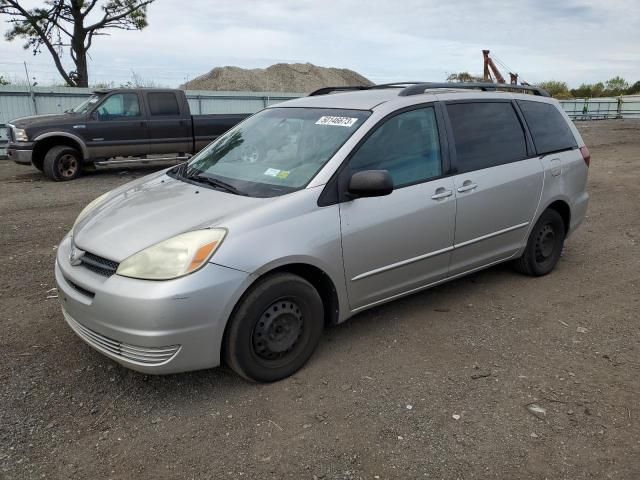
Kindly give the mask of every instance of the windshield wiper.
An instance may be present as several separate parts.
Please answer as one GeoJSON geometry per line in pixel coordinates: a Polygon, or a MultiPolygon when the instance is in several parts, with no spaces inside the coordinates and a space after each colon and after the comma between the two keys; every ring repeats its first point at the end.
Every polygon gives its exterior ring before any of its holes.
{"type": "Polygon", "coordinates": [[[188,179],[196,182],[205,183],[212,186],[216,188],[222,189],[237,195],[248,196],[248,194],[241,190],[230,184],[215,178],[200,174],[197,175],[186,176],[184,177],[188,179]]]}

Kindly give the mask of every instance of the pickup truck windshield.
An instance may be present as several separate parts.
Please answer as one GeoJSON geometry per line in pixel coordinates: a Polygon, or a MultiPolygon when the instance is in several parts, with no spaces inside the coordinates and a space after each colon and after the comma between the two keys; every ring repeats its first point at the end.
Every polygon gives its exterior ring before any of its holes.
{"type": "Polygon", "coordinates": [[[77,106],[70,110],[71,113],[86,113],[96,105],[101,99],[102,95],[95,94],[90,97],[77,106]]]}
{"type": "Polygon", "coordinates": [[[183,171],[183,177],[215,186],[213,182],[206,182],[207,178],[224,182],[238,193],[258,197],[268,197],[281,195],[303,188],[369,116],[371,112],[358,110],[302,108],[272,108],[263,110],[230,130],[195,156],[183,171]]]}

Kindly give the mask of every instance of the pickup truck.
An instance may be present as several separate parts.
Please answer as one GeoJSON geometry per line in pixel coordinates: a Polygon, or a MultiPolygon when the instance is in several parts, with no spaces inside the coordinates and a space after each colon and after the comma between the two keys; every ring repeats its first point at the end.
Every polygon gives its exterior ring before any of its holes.
{"type": "Polygon", "coordinates": [[[14,120],[9,125],[8,158],[19,164],[33,165],[51,179],[57,181],[75,180],[84,170],[94,169],[95,165],[174,159],[179,160],[197,152],[216,138],[248,116],[247,114],[217,114],[192,116],[184,91],[173,89],[107,89],[95,90],[93,95],[76,107],[62,114],[30,116],[14,120]]]}

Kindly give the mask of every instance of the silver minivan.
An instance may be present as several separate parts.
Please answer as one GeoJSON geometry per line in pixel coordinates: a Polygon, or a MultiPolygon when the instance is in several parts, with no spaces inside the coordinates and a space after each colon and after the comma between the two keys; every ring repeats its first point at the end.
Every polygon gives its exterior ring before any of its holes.
{"type": "Polygon", "coordinates": [[[218,366],[223,361],[244,378],[262,382],[280,380],[302,367],[315,349],[325,325],[342,322],[360,311],[508,260],[524,273],[535,276],[548,274],[559,260],[564,240],[584,219],[588,201],[586,186],[590,155],[577,131],[557,102],[535,87],[422,83],[327,89],[262,110],[224,134],[188,162],[128,183],[94,200],[82,212],[58,249],[55,271],[64,317],[75,333],[94,348],[123,365],[147,373],[173,373],[218,366]]]}

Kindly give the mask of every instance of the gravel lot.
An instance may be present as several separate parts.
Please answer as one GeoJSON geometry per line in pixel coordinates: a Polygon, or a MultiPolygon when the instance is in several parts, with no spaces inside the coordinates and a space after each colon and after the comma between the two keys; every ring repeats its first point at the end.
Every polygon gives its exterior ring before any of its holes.
{"type": "Polygon", "coordinates": [[[53,265],[56,246],[84,205],[104,191],[152,171],[148,168],[104,170],[65,185],[48,181],[34,169],[0,161],[0,478],[114,478],[302,478],[344,479],[357,478],[640,479],[640,207],[640,121],[620,120],[578,124],[592,153],[589,186],[591,202],[586,222],[568,242],[558,269],[546,278],[532,279],[513,273],[508,266],[499,266],[361,314],[346,323],[329,329],[311,362],[294,377],[271,385],[252,385],[222,369],[156,378],[128,371],[87,347],[64,323],[54,290],[53,265]]]}

